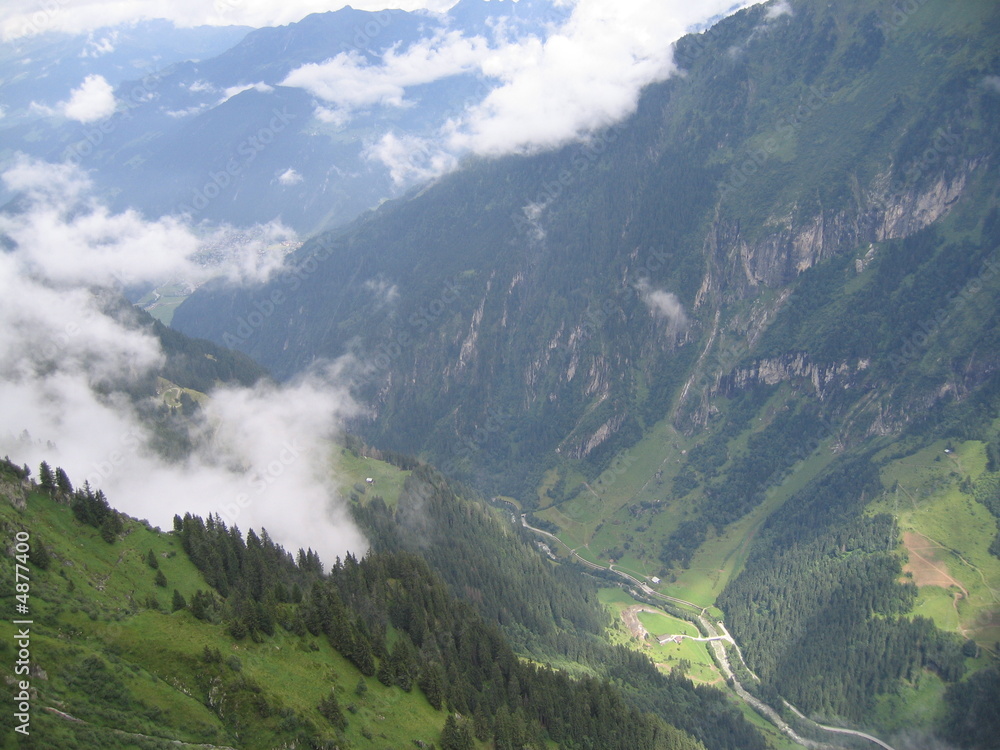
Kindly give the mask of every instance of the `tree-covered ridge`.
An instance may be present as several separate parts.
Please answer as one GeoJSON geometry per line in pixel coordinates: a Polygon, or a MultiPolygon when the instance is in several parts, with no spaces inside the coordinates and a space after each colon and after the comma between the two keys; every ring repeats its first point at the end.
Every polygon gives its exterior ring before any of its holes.
{"type": "MultiPolygon", "coordinates": [[[[954,640],[910,615],[913,589],[899,583],[899,525],[867,509],[881,493],[869,455],[914,425],[925,433],[996,442],[977,428],[998,382],[1000,275],[997,268],[1000,113],[997,3],[931,0],[902,7],[865,1],[799,3],[750,8],[677,46],[685,76],[648,88],[634,117],[583,145],[526,158],[481,161],[304,248],[300,259],[325,257],[298,292],[305,314],[275,316],[243,343],[246,350],[286,375],[318,355],[350,350],[374,363],[367,391],[379,417],[361,429],[382,446],[423,453],[479,488],[516,497],[532,520],[603,563],[677,583],[704,595],[673,592],[709,606],[733,576],[719,603],[774,700],[781,694],[812,713],[865,722],[923,673],[953,697],[991,685],[990,673],[963,681],[954,640]],[[643,288],[673,292],[688,317],[681,333],[651,313],[643,288]],[[595,481],[617,456],[647,472],[608,488],[595,481]],[[364,282],[375,277],[400,283],[392,306],[373,299],[364,282]]],[[[177,319],[218,340],[230,320],[212,319],[213,309],[237,316],[253,309],[252,295],[194,296],[177,319]]],[[[440,572],[460,597],[503,590],[475,569],[440,572]]],[[[517,590],[510,609],[542,622],[559,609],[517,590]]],[[[552,633],[583,653],[593,647],[556,630],[513,635],[516,641],[549,650],[552,633]]],[[[420,531],[423,519],[372,504],[370,512],[420,531]]],[[[976,498],[990,508],[990,490],[984,482],[976,498]]]]}
{"type": "Polygon", "coordinates": [[[596,583],[567,566],[551,564],[530,545],[520,527],[510,525],[499,513],[462,496],[435,468],[403,459],[413,470],[395,507],[390,509],[377,495],[354,509],[354,514],[376,551],[418,553],[448,585],[453,594],[473,605],[491,623],[497,623],[517,650],[540,662],[569,663],[614,683],[637,705],[695,736],[709,748],[762,749],[764,740],[716,687],[696,686],[679,674],[664,675],[646,657],[623,647],[612,647],[601,635],[608,616],[596,599],[596,583]]]}
{"type": "MultiPolygon", "coordinates": [[[[151,669],[142,659],[156,656],[159,680],[187,685],[188,694],[213,716],[227,736],[205,734],[206,726],[180,736],[212,738],[235,747],[265,747],[292,739],[302,747],[349,747],[358,708],[371,688],[369,678],[422,702],[438,716],[441,746],[516,748],[541,746],[680,749],[705,747],[686,732],[675,729],[601,677],[573,677],[518,657],[496,625],[489,624],[472,604],[459,601],[421,556],[405,552],[371,552],[360,560],[350,555],[327,570],[311,549],[291,555],[262,531],[243,534],[216,518],[176,517],[174,533],[164,535],[118,513],[88,488],[67,494],[60,486],[64,472],[43,467],[46,486],[33,483],[25,469],[6,462],[2,467],[5,495],[23,506],[5,505],[1,520],[7,532],[23,526],[18,519],[28,514],[38,524],[31,530],[37,597],[52,628],[65,627],[59,593],[68,579],[75,608],[84,605],[98,623],[116,610],[102,593],[81,591],[66,576],[67,565],[84,570],[94,562],[72,561],[79,539],[94,535],[97,548],[132,563],[127,571],[110,570],[107,579],[121,574],[149,579],[150,594],[141,600],[133,587],[111,623],[114,642],[79,634],[82,649],[54,649],[40,635],[35,659],[51,676],[41,702],[60,700],[61,711],[85,720],[81,726],[57,724],[62,748],[95,741],[106,748],[146,735],[136,746],[159,747],[158,738],[171,737],[168,700],[159,705],[144,699],[122,663],[135,670],[151,669]],[[242,663],[253,655],[291,647],[323,662],[330,647],[340,656],[357,683],[353,693],[329,692],[306,712],[294,687],[265,683],[242,663]],[[145,644],[130,645],[126,637],[141,621],[143,629],[183,630],[182,646],[147,632],[145,644]],[[202,587],[161,549],[174,545],[201,572],[202,587]],[[150,716],[148,730],[122,718],[122,711],[150,716]],[[173,588],[169,606],[154,592],[173,588]],[[100,527],[100,532],[81,532],[81,523],[100,527]],[[128,729],[119,738],[101,728],[128,729]],[[112,515],[118,524],[112,534],[106,521],[112,515]],[[44,567],[34,551],[47,550],[44,567]],[[316,637],[329,645],[317,650],[316,637]]],[[[752,744],[710,744],[714,747],[756,747],[752,744]]]]}
{"type": "Polygon", "coordinates": [[[165,357],[163,368],[157,375],[183,388],[207,394],[220,384],[251,386],[259,380],[268,376],[266,371],[245,354],[203,339],[192,338],[164,325],[146,312],[130,304],[123,297],[113,297],[105,301],[106,311],[128,327],[145,332],[157,339],[165,357]]]}
{"type": "Polygon", "coordinates": [[[227,574],[232,592],[216,615],[228,621],[233,637],[265,637],[278,624],[290,631],[322,635],[363,673],[407,691],[419,686],[431,706],[466,717],[480,741],[492,740],[496,748],[533,747],[547,739],[569,746],[676,748],[698,746],[682,733],[627,705],[619,693],[598,679],[576,680],[518,659],[498,629],[487,624],[472,606],[456,600],[421,557],[405,553],[370,553],[358,561],[351,554],[322,574],[317,560],[306,550],[295,564],[289,554],[263,536],[248,532],[245,544],[225,524],[188,517],[180,520],[180,536],[186,547],[202,549],[192,558],[205,571],[211,570],[214,549],[233,562],[235,574],[227,574]]]}
{"type": "Polygon", "coordinates": [[[921,669],[932,670],[947,683],[956,683],[966,672],[963,638],[939,631],[929,619],[908,616],[918,592],[911,582],[900,582],[902,569],[895,551],[900,533],[890,515],[864,515],[865,497],[879,491],[877,471],[868,454],[847,458],[813,481],[769,519],[744,568],[720,596],[717,605],[726,612],[726,622],[743,647],[748,664],[760,675],[766,695],[782,696],[812,715],[838,717],[854,722],[869,722],[879,696],[895,691],[900,680],[913,680],[921,669]]]}
{"type": "Polygon", "coordinates": [[[487,620],[524,631],[526,647],[533,637],[545,638],[565,629],[598,635],[607,624],[607,615],[597,601],[596,585],[562,566],[553,566],[526,544],[521,532],[496,512],[481,504],[462,499],[439,472],[423,463],[408,477],[395,507],[391,510],[377,498],[355,510],[355,516],[367,531],[375,550],[413,551],[423,556],[454,590],[477,605],[487,620]]]}

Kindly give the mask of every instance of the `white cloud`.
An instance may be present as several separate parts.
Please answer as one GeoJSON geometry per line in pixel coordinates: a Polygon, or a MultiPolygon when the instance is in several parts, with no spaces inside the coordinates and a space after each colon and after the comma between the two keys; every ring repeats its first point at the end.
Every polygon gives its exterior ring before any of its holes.
{"type": "Polygon", "coordinates": [[[409,135],[398,136],[390,132],[366,149],[365,154],[366,158],[380,162],[389,169],[391,179],[398,186],[430,180],[454,169],[459,163],[458,157],[441,147],[435,140],[409,135]]]}
{"type": "Polygon", "coordinates": [[[542,242],[546,236],[545,230],[541,223],[541,218],[545,210],[548,206],[548,202],[532,202],[521,208],[526,220],[531,228],[530,236],[536,242],[542,242]]]}
{"type": "Polygon", "coordinates": [[[52,116],[58,114],[56,109],[40,103],[33,101],[29,104],[28,110],[30,114],[46,117],[52,116]]]}
{"type": "Polygon", "coordinates": [[[793,15],[793,10],[788,0],[777,0],[767,7],[766,20],[773,20],[786,15],[793,15]]]}
{"type": "Polygon", "coordinates": [[[633,113],[643,87],[673,74],[672,42],[710,18],[732,10],[729,0],[715,0],[695,6],[675,0],[636,0],[626,3],[609,3],[602,0],[572,0],[572,11],[567,21],[543,39],[532,36],[510,39],[497,32],[492,45],[481,39],[467,40],[452,33],[402,51],[391,50],[378,65],[367,65],[359,55],[342,55],[321,65],[302,67],[289,76],[284,84],[302,86],[332,106],[317,107],[317,118],[339,125],[346,123],[353,109],[375,104],[404,106],[408,86],[461,72],[478,74],[482,79],[496,82],[482,99],[453,114],[431,138],[388,134],[369,147],[368,157],[384,162],[397,185],[433,177],[455,167],[466,153],[490,156],[544,150],[587,138],[633,113]]]}
{"type": "Polygon", "coordinates": [[[647,280],[643,279],[636,284],[636,288],[642,300],[654,317],[666,321],[670,334],[674,335],[687,327],[689,321],[682,304],[675,294],[661,289],[654,289],[647,280]]]}
{"type": "Polygon", "coordinates": [[[376,279],[369,279],[363,284],[363,288],[372,293],[379,307],[394,303],[399,297],[399,293],[398,286],[381,277],[376,279]]]}
{"type": "MultiPolygon", "coordinates": [[[[398,184],[434,176],[457,165],[461,157],[470,153],[489,156],[548,149],[588,137],[634,112],[642,88],[673,73],[672,43],[686,32],[748,4],[745,0],[708,0],[695,4],[674,0],[632,0],[612,3],[605,0],[552,0],[570,11],[564,24],[546,27],[545,36],[512,38],[522,27],[515,23],[495,23],[490,41],[480,37],[468,38],[455,31],[441,31],[406,48],[390,47],[374,65],[358,52],[342,53],[324,62],[304,65],[288,74],[282,84],[307,90],[319,100],[314,116],[322,122],[342,128],[356,111],[378,106],[401,107],[411,105],[410,88],[460,74],[475,75],[493,84],[469,106],[455,111],[437,130],[421,136],[387,134],[369,147],[369,157],[385,162],[398,184]]],[[[212,6],[231,21],[255,24],[287,22],[304,16],[305,0],[294,0],[266,14],[262,2],[225,0],[212,6]]],[[[178,0],[170,5],[170,16],[197,16],[204,22],[205,6],[189,0],[190,8],[178,0]]],[[[66,14],[112,7],[92,0],[66,0],[66,14]]],[[[453,0],[416,0],[394,4],[407,9],[422,7],[442,10],[454,4],[453,0]]],[[[779,0],[768,12],[783,13],[789,0],[779,0]]],[[[381,8],[386,4],[373,0],[353,7],[381,8]]],[[[184,116],[198,110],[178,110],[171,116],[184,116]]],[[[246,87],[227,89],[226,98],[246,87]]]]}
{"type": "Polygon", "coordinates": [[[283,186],[289,186],[301,183],[303,179],[302,175],[296,170],[290,167],[278,176],[278,182],[283,186]]]}
{"type": "MultiPolygon", "coordinates": [[[[175,221],[146,222],[134,214],[112,215],[88,198],[90,184],[75,169],[22,160],[3,176],[8,188],[25,194],[25,214],[4,216],[0,228],[12,243],[0,256],[0,414],[0,452],[36,467],[42,459],[64,468],[78,485],[86,481],[106,492],[115,508],[168,528],[175,513],[216,514],[244,529],[266,527],[273,538],[290,549],[313,547],[328,563],[348,550],[361,554],[367,545],[332,488],[331,443],[346,418],[359,411],[347,388],[346,364],[319,366],[292,384],[221,388],[213,392],[189,434],[195,449],[187,456],[168,463],[151,448],[155,435],[138,416],[136,406],[120,388],[154,371],[164,359],[156,338],[124,325],[110,309],[117,271],[124,265],[132,281],[189,269],[200,244],[192,233],[175,221]]],[[[278,235],[263,230],[261,240],[265,245],[278,235]]]]}
{"type": "Polygon", "coordinates": [[[193,106],[180,110],[171,110],[163,109],[164,113],[169,117],[177,119],[198,114],[208,109],[208,105],[199,105],[193,106]]]}
{"type": "Polygon", "coordinates": [[[219,100],[218,104],[222,104],[240,93],[253,89],[262,93],[268,93],[273,91],[273,87],[262,82],[258,82],[253,84],[238,85],[226,88],[223,93],[223,97],[219,100]]]}
{"type": "Polygon", "coordinates": [[[488,50],[487,42],[480,37],[468,38],[456,32],[442,32],[412,45],[403,51],[393,47],[384,53],[380,65],[372,65],[358,52],[341,53],[326,62],[306,64],[290,72],[281,85],[305,89],[321,100],[335,105],[334,112],[349,113],[354,110],[374,105],[401,107],[406,105],[405,94],[408,87],[432,82],[478,69],[488,50]]]}
{"type": "MultiPolygon", "coordinates": [[[[0,230],[18,246],[18,259],[25,270],[58,285],[102,285],[112,278],[125,285],[163,282],[180,279],[196,283],[221,275],[242,284],[263,281],[281,265],[281,255],[261,252],[260,244],[247,246],[242,254],[228,255],[223,265],[206,265],[198,260],[204,247],[225,244],[226,227],[197,235],[179,218],[169,216],[150,222],[133,210],[115,214],[102,204],[90,198],[91,183],[84,173],[70,165],[53,165],[21,157],[2,176],[8,190],[25,194],[29,206],[25,212],[0,215],[0,230]]],[[[260,243],[269,244],[288,234],[288,230],[276,225],[270,225],[259,233],[260,243]]]]}
{"type": "Polygon", "coordinates": [[[314,116],[321,122],[340,128],[349,123],[353,115],[352,111],[348,109],[330,108],[320,106],[316,106],[314,110],[314,116]]]}
{"type": "MultiPolygon", "coordinates": [[[[115,25],[150,19],[167,19],[182,27],[205,25],[242,25],[254,27],[273,26],[296,22],[309,14],[335,10],[343,6],[324,0],[218,0],[207,2],[203,0],[128,0],[52,0],[43,4],[33,0],[5,0],[0,7],[0,33],[4,41],[51,31],[79,33],[115,25]]],[[[442,12],[455,4],[455,0],[351,0],[350,5],[356,9],[374,11],[392,8],[407,10],[427,9],[442,12]]]]}
{"type": "Polygon", "coordinates": [[[114,113],[116,106],[113,88],[102,76],[94,74],[87,76],[79,87],[73,90],[68,100],[60,104],[59,108],[63,115],[70,119],[76,120],[82,123],[88,123],[103,119],[114,113]]]}
{"type": "Polygon", "coordinates": [[[80,57],[87,58],[96,58],[114,51],[119,35],[118,31],[113,31],[99,39],[94,39],[93,35],[88,37],[87,44],[80,54],[80,57]]]}
{"type": "Polygon", "coordinates": [[[451,148],[489,155],[537,150],[559,146],[617,122],[633,112],[642,87],[670,76],[674,69],[671,43],[697,24],[731,7],[729,0],[717,0],[696,4],[673,0],[639,0],[611,3],[600,0],[577,0],[571,16],[563,27],[543,40],[531,39],[500,49],[483,67],[483,74],[498,78],[502,84],[459,120],[450,141],[451,148]]]}

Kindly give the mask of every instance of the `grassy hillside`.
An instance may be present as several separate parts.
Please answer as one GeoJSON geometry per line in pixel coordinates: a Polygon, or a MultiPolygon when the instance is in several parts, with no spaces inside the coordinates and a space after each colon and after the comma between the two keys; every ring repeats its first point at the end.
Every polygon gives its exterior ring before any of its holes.
{"type": "Polygon", "coordinates": [[[939,627],[975,641],[981,648],[998,656],[997,644],[1000,640],[1000,559],[988,551],[997,534],[997,521],[984,505],[976,501],[973,487],[987,471],[986,445],[981,441],[942,440],[887,463],[881,472],[885,494],[870,506],[873,512],[888,512],[895,515],[901,532],[899,552],[908,561],[903,571],[919,588],[913,613],[930,617],[939,627]]]}
{"type": "MultiPolygon", "coordinates": [[[[404,747],[418,741],[437,744],[446,716],[432,708],[417,687],[410,693],[364,676],[322,637],[294,634],[279,628],[274,636],[259,643],[233,640],[224,623],[199,620],[187,608],[171,612],[174,589],[190,603],[196,592],[211,589],[185,553],[176,535],[129,520],[113,545],[103,540],[98,530],[78,523],[67,505],[40,491],[24,491],[18,478],[5,471],[0,516],[9,572],[13,574],[15,534],[27,531],[35,556],[43,545],[50,559],[45,570],[29,564],[31,637],[31,735],[27,739],[12,731],[10,714],[5,715],[4,746],[50,748],[177,747],[172,742],[264,749],[305,736],[350,746],[404,747]],[[340,735],[316,707],[333,690],[349,717],[346,729],[340,735]],[[206,649],[220,655],[221,663],[205,659],[206,649]],[[167,578],[165,587],[154,583],[159,571],[167,578]],[[150,550],[158,568],[149,567],[150,550]]],[[[3,669],[9,680],[13,675],[14,594],[11,575],[6,575],[2,600],[5,611],[12,614],[2,623],[3,669]]]]}
{"type": "MultiPolygon", "coordinates": [[[[314,552],[299,551],[297,561],[262,533],[243,537],[214,518],[176,517],[173,530],[166,533],[115,513],[100,494],[65,489],[64,474],[52,490],[27,480],[25,471],[7,462],[0,477],[0,522],[14,566],[19,542],[31,547],[31,562],[24,560],[29,592],[7,585],[0,595],[9,612],[22,605],[30,630],[27,714],[20,725],[5,724],[4,746],[50,748],[207,746],[236,748],[305,747],[528,747],[591,746],[686,750],[706,747],[690,735],[705,736],[711,748],[764,748],[762,737],[717,693],[699,693],[684,678],[659,675],[651,663],[584,634],[586,599],[575,602],[571,578],[551,578],[548,566],[495,512],[454,496],[426,466],[407,471],[346,449],[345,462],[357,461],[386,488],[399,481],[395,512],[365,484],[355,500],[360,519],[372,522],[379,549],[359,560],[349,556],[324,573],[314,552]],[[389,539],[391,522],[406,534],[413,501],[425,508],[423,554],[453,580],[464,598],[481,603],[502,570],[525,581],[525,592],[495,592],[486,608],[512,632],[566,649],[559,659],[519,659],[496,626],[483,620],[476,608],[455,598],[424,560],[389,539]],[[449,517],[452,566],[439,559],[430,529],[440,517],[449,517]],[[539,621],[531,611],[541,599],[557,614],[539,621]],[[668,725],[660,716],[673,714],[687,731],[668,725]],[[469,533],[479,539],[478,553],[463,543],[469,533]],[[574,680],[551,664],[573,666],[574,680]],[[437,483],[421,489],[414,481],[437,483]]],[[[17,655],[8,645],[6,669],[12,679],[17,655]]],[[[21,622],[4,624],[9,644],[21,622]]]]}

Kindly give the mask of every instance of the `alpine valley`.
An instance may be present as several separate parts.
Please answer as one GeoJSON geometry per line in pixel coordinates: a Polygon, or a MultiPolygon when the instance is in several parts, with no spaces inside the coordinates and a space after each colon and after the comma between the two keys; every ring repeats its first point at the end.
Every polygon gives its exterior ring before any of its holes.
{"type": "MultiPolygon", "coordinates": [[[[314,99],[288,83],[289,71],[349,49],[369,21],[402,49],[427,33],[557,25],[568,17],[567,4],[462,1],[446,16],[342,10],[230,40],[221,32],[187,31],[183,42],[208,60],[173,63],[154,80],[191,118],[170,118],[143,101],[90,158],[99,190],[122,209],[130,199],[155,216],[171,207],[278,100],[298,118],[207,218],[243,224],[282,217],[310,236],[264,284],[204,283],[178,306],[168,327],[104,289],[101,308],[125,330],[156,339],[162,356],[141,379],[96,383],[102,400],[128,402],[158,437],[155,452],[179,467],[200,444],[195,425],[228,388],[293,388],[325,362],[340,361],[357,404],[325,446],[320,479],[367,540],[368,551],[322,560],[316,542],[293,551],[266,529],[236,527],[238,513],[197,515],[179,492],[168,530],[115,510],[116,497],[51,463],[28,467],[14,452],[0,466],[0,523],[11,566],[30,537],[31,660],[18,672],[17,581],[3,579],[0,661],[12,695],[30,679],[31,735],[8,707],[0,716],[7,748],[497,748],[775,750],[793,748],[1000,749],[1000,8],[993,0],[779,0],[743,8],[672,45],[676,74],[644,88],[632,116],[560,147],[496,157],[468,156],[399,196],[400,182],[362,163],[385,112],[362,113],[350,127],[317,124],[314,99]],[[287,166],[305,178],[272,201],[274,176],[287,166]]],[[[395,113],[403,132],[425,135],[478,90],[475,74],[422,85],[421,104],[395,113]]],[[[38,153],[63,149],[80,133],[26,119],[10,131],[38,153]]]]}

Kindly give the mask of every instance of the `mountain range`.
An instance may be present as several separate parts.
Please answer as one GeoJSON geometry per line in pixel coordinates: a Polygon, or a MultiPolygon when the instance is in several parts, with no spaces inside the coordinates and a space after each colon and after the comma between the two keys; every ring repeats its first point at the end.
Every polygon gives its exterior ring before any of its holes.
{"type": "Polygon", "coordinates": [[[102,194],[117,209],[136,208],[153,217],[181,213],[194,223],[249,225],[277,220],[298,231],[309,232],[348,221],[433,170],[438,129],[486,96],[497,82],[480,74],[469,52],[505,38],[540,35],[567,17],[567,10],[544,0],[486,4],[480,0],[464,0],[445,14],[388,10],[376,13],[350,8],[310,15],[288,26],[250,30],[243,27],[176,29],[164,22],[150,22],[123,29],[101,29],[82,36],[32,37],[11,45],[0,63],[5,110],[0,130],[7,148],[51,161],[69,161],[91,172],[102,194]],[[64,113],[83,74],[103,80],[114,103],[81,120],[64,113]],[[379,158],[378,146],[388,137],[391,144],[434,139],[421,150],[379,158]],[[391,79],[403,72],[402,84],[391,79]]]}
{"type": "MultiPolygon", "coordinates": [[[[982,505],[967,520],[982,533],[939,532],[919,506],[897,513],[900,492],[937,498],[951,482],[968,503],[998,465],[984,461],[997,442],[997,67],[995,7],[987,3],[923,4],[907,12],[865,3],[804,3],[751,7],[677,43],[674,57],[684,74],[645,88],[635,116],[580,143],[537,155],[471,160],[460,170],[306,244],[294,262],[309,271],[279,305],[262,302],[287,279],[255,291],[200,290],[177,311],[175,327],[244,350],[283,378],[323,357],[351,355],[363,365],[356,385],[371,411],[353,427],[376,445],[421,455],[464,482],[519,503],[529,520],[593,564],[622,566],[645,580],[666,580],[703,606],[719,603],[766,685],[808,712],[898,731],[917,714],[886,706],[919,674],[902,665],[928,636],[910,613],[920,586],[898,588],[903,565],[919,556],[917,538],[958,557],[973,546],[986,569],[996,570],[995,520],[982,505]],[[898,463],[947,439],[976,441],[980,457],[939,482],[899,476],[898,463]],[[897,666],[880,662],[887,640],[899,645],[897,666]],[[866,605],[844,604],[851,591],[869,591],[866,605]],[[844,691],[845,684],[870,686],[863,698],[844,691]],[[821,560],[821,583],[804,574],[821,560]]],[[[958,631],[990,649],[996,638],[996,593],[989,586],[977,596],[957,590],[958,631]]]]}
{"type": "MultiPolygon", "coordinates": [[[[40,691],[48,708],[85,719],[79,737],[117,727],[128,705],[144,711],[129,736],[248,746],[370,746],[734,748],[837,747],[996,748],[1000,661],[1000,8],[988,0],[910,2],[782,0],[736,10],[671,45],[672,68],[642,89],[634,113],[546,148],[533,145],[500,155],[445,149],[446,124],[486,99],[497,83],[476,61],[482,46],[554,33],[573,13],[564,3],[462,1],[447,14],[343,9],[274,29],[183,32],[196,60],[172,60],[102,126],[37,115],[41,106],[74,112],[59,86],[33,113],[27,97],[0,122],[7,146],[57,161],[96,126],[102,141],[79,160],[112,210],[245,225],[282,221],[307,236],[262,283],[210,280],[179,304],[168,329],[104,291],[101,305],[122,339],[142,331],[160,351],[126,386],[81,364],[95,403],[140,417],[156,438],[132,456],[158,480],[186,473],[235,485],[207,508],[178,508],[172,532],[114,513],[103,496],[10,459],[1,467],[8,537],[34,527],[61,566],[36,566],[48,624],[42,635],[55,679],[40,691]],[[320,561],[314,547],[286,552],[280,535],[309,532],[366,541],[368,554],[320,561]],[[143,548],[185,584],[168,614],[143,548]],[[269,684],[281,648],[306,678],[298,688],[269,684]],[[290,511],[270,516],[244,486],[277,486],[290,511]],[[114,548],[129,584],[104,594],[99,575],[114,548]],[[274,461],[299,435],[309,443],[308,461],[274,461]],[[145,628],[158,633],[153,658],[136,645],[145,628]],[[277,438],[253,453],[242,442],[273,430],[277,438]],[[337,509],[334,521],[315,517],[317,497],[337,509]],[[270,528],[243,533],[235,524],[262,517],[270,528]],[[107,639],[91,623],[114,620],[121,629],[107,639]],[[336,398],[316,383],[335,376],[336,398]]],[[[120,103],[137,84],[109,66],[120,103]]],[[[48,383],[61,367],[41,357],[34,372],[48,383]]],[[[25,432],[21,444],[37,456],[46,447],[25,432]]]]}

